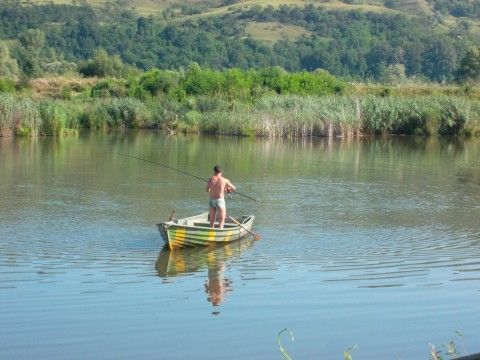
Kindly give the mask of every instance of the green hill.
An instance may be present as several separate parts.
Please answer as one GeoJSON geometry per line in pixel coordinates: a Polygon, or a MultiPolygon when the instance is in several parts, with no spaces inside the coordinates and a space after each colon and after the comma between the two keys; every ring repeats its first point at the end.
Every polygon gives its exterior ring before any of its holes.
{"type": "Polygon", "coordinates": [[[193,0],[188,2],[177,0],[119,0],[115,1],[107,0],[27,0],[24,4],[89,4],[93,6],[100,7],[106,4],[111,4],[135,11],[142,15],[157,15],[168,9],[175,9],[180,10],[188,7],[193,11],[201,15],[223,14],[243,8],[256,5],[277,7],[283,5],[293,5],[302,6],[310,4],[328,9],[341,10],[353,10],[389,13],[395,12],[417,16],[431,16],[437,14],[443,17],[450,17],[450,22],[464,18],[479,19],[479,6],[475,0],[348,0],[229,0],[193,0]]]}
{"type": "Polygon", "coordinates": [[[247,0],[200,0],[187,2],[175,0],[119,0],[115,1],[93,0],[30,0],[26,2],[7,0],[0,10],[0,39],[8,46],[10,56],[17,60],[19,66],[25,75],[34,76],[47,72],[70,71],[92,56],[99,47],[120,56],[121,61],[141,69],[149,69],[153,67],[176,69],[197,61],[201,66],[219,69],[237,67],[246,69],[279,66],[291,71],[323,69],[342,77],[359,80],[413,77],[435,81],[452,81],[468,48],[480,45],[480,2],[472,0],[247,0]]]}

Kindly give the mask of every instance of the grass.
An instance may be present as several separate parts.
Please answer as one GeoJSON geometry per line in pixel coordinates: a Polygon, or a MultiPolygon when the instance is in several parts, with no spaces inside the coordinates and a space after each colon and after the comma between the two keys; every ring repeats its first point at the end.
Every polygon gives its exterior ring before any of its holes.
{"type": "MultiPolygon", "coordinates": [[[[165,9],[178,2],[174,0],[124,0],[117,3],[126,8],[133,9],[137,12],[142,15],[153,15],[158,14],[165,9]]],[[[46,4],[50,3],[59,4],[72,4],[72,0],[30,0],[29,3],[35,4],[46,4]]],[[[102,6],[112,1],[106,0],[87,0],[86,2],[94,7],[98,7],[102,6]]]]}
{"type": "Polygon", "coordinates": [[[10,96],[0,98],[0,134],[4,136],[14,135],[48,135],[57,136],[65,133],[64,129],[77,129],[81,127],[94,129],[161,128],[176,132],[249,136],[280,137],[296,137],[335,136],[346,137],[368,135],[404,134],[411,135],[480,135],[480,103],[462,98],[435,96],[408,98],[366,96],[361,98],[345,96],[289,96],[272,95],[262,97],[254,103],[237,103],[230,107],[225,100],[216,99],[226,104],[207,111],[201,111],[203,99],[196,99],[195,105],[173,102],[165,99],[145,102],[131,98],[117,98],[82,101],[73,101],[16,99],[10,96]]]}
{"type": "Polygon", "coordinates": [[[473,100],[480,100],[480,87],[474,87],[454,85],[446,85],[423,83],[408,83],[391,86],[379,84],[350,83],[349,93],[353,95],[362,96],[369,95],[382,96],[391,96],[406,97],[442,95],[446,96],[467,97],[473,100]]]}
{"type": "Polygon", "coordinates": [[[275,42],[282,39],[286,39],[290,41],[294,41],[303,35],[310,35],[311,33],[304,28],[299,26],[289,25],[285,25],[278,22],[249,22],[246,27],[246,33],[257,39],[269,42],[275,42]]]}
{"type": "MultiPolygon", "coordinates": [[[[354,3],[348,4],[340,0],[244,0],[225,6],[219,6],[220,1],[194,0],[193,3],[202,3],[207,5],[205,11],[201,14],[181,16],[170,20],[176,22],[208,16],[215,16],[224,15],[233,11],[257,5],[264,6],[272,6],[277,7],[283,5],[289,5],[304,6],[310,4],[328,9],[340,11],[348,11],[355,10],[378,13],[399,14],[404,14],[410,16],[433,16],[433,10],[427,0],[402,0],[401,8],[395,9],[390,9],[384,6],[383,0],[358,0],[354,3]]],[[[147,16],[152,15],[158,15],[164,10],[172,6],[178,5],[184,3],[180,0],[121,0],[115,3],[128,9],[132,9],[141,15],[147,16]]],[[[480,33],[480,20],[476,19],[459,19],[449,16],[445,16],[443,25],[446,29],[456,27],[460,21],[468,21],[472,27],[472,32],[480,33]]],[[[39,4],[51,3],[64,4],[71,4],[73,0],[29,0],[28,3],[39,4]]],[[[111,0],[86,0],[86,2],[96,7],[100,7],[107,3],[111,3],[111,0]]],[[[27,0],[23,1],[27,4],[27,0]]]]}
{"type": "Polygon", "coordinates": [[[303,7],[304,6],[310,4],[328,9],[349,11],[354,10],[366,11],[380,13],[387,13],[396,14],[400,13],[399,11],[386,8],[381,6],[366,4],[347,4],[337,0],[330,0],[325,2],[321,2],[313,0],[244,0],[231,5],[210,9],[201,14],[190,15],[177,18],[175,21],[182,21],[200,18],[206,16],[220,16],[238,10],[247,8],[258,5],[263,7],[268,6],[278,7],[284,5],[290,5],[303,7]]]}
{"type": "Polygon", "coordinates": [[[275,137],[294,137],[333,136],[346,137],[370,135],[404,134],[409,135],[480,135],[480,88],[472,87],[408,84],[397,86],[350,84],[342,95],[304,95],[280,95],[268,90],[260,91],[254,96],[241,97],[217,92],[207,95],[167,94],[149,95],[141,98],[127,97],[128,89],[117,94],[94,94],[92,90],[105,79],[86,79],[73,77],[55,77],[32,80],[32,87],[24,93],[12,94],[0,94],[0,136],[64,135],[80,128],[99,130],[137,128],[156,128],[176,132],[275,137]]]}
{"type": "Polygon", "coordinates": [[[66,97],[73,97],[79,94],[86,89],[96,84],[98,80],[97,78],[83,78],[78,75],[60,76],[50,75],[52,76],[30,79],[29,84],[31,91],[31,96],[36,99],[53,98],[62,99],[66,97]]]}

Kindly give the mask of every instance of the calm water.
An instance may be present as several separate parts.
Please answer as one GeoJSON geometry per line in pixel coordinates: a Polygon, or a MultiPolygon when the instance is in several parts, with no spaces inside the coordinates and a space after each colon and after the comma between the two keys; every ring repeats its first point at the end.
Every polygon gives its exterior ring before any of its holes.
{"type": "Polygon", "coordinates": [[[480,141],[409,139],[291,141],[172,136],[148,132],[133,134],[90,135],[61,139],[0,139],[0,359],[111,359],[134,358],[171,359],[281,359],[275,336],[285,327],[296,333],[293,344],[286,336],[282,339],[295,359],[340,359],[345,349],[357,344],[353,359],[428,359],[429,343],[440,345],[456,338],[455,331],[462,331],[467,352],[480,352],[480,141]],[[160,162],[208,178],[214,163],[222,163],[226,174],[243,193],[259,198],[257,203],[236,195],[227,204],[230,214],[256,214],[255,231],[263,236],[260,242],[247,241],[211,250],[164,252],[155,224],[166,219],[174,208],[179,218],[206,211],[204,183],[167,169],[113,153],[124,153],[160,162]]]}

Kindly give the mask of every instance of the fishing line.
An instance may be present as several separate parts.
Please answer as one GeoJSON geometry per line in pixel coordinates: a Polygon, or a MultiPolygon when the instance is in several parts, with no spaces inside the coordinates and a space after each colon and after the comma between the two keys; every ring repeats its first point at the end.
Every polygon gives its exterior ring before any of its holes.
{"type": "MultiPolygon", "coordinates": [[[[207,182],[208,180],[187,172],[170,166],[162,163],[146,159],[131,155],[119,153],[111,153],[111,154],[132,158],[152,164],[160,166],[180,173],[194,178],[203,182],[207,182]]],[[[258,201],[256,199],[247,195],[241,193],[237,191],[234,192],[239,195],[254,201],[258,201]]]]}

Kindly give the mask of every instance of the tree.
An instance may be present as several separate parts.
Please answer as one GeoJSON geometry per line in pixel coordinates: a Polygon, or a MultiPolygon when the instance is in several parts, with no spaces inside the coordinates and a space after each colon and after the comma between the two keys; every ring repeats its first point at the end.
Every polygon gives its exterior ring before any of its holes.
{"type": "Polygon", "coordinates": [[[465,55],[462,59],[458,68],[456,76],[456,80],[460,82],[466,82],[469,80],[476,82],[480,81],[480,46],[472,47],[468,49],[465,55]]]}
{"type": "Polygon", "coordinates": [[[170,71],[155,69],[153,69],[146,72],[142,75],[140,79],[139,84],[152,95],[156,95],[160,93],[167,94],[176,87],[178,86],[179,79],[178,78],[178,73],[170,71]]]}
{"type": "Polygon", "coordinates": [[[457,54],[454,45],[447,39],[438,39],[431,42],[427,48],[424,56],[423,69],[423,73],[432,80],[440,82],[452,80],[457,64],[457,54]]]}
{"type": "Polygon", "coordinates": [[[380,80],[385,83],[392,84],[400,84],[405,82],[407,78],[406,76],[405,65],[396,63],[398,64],[393,64],[388,66],[384,71],[383,75],[380,80]]]}
{"type": "Polygon", "coordinates": [[[9,49],[5,43],[0,43],[0,78],[6,78],[15,81],[19,79],[20,72],[17,61],[11,57],[9,49]]]}
{"type": "Polygon", "coordinates": [[[20,55],[20,65],[26,75],[31,76],[36,76],[42,73],[41,65],[42,51],[45,47],[46,41],[45,33],[38,29],[29,29],[20,34],[19,39],[18,37],[21,46],[20,55]]]}
{"type": "Polygon", "coordinates": [[[79,67],[79,72],[85,76],[90,77],[94,76],[103,77],[111,76],[116,77],[125,76],[130,70],[130,68],[122,62],[121,58],[117,55],[109,55],[104,49],[100,48],[95,53],[94,57],[83,64],[79,67]]]}

